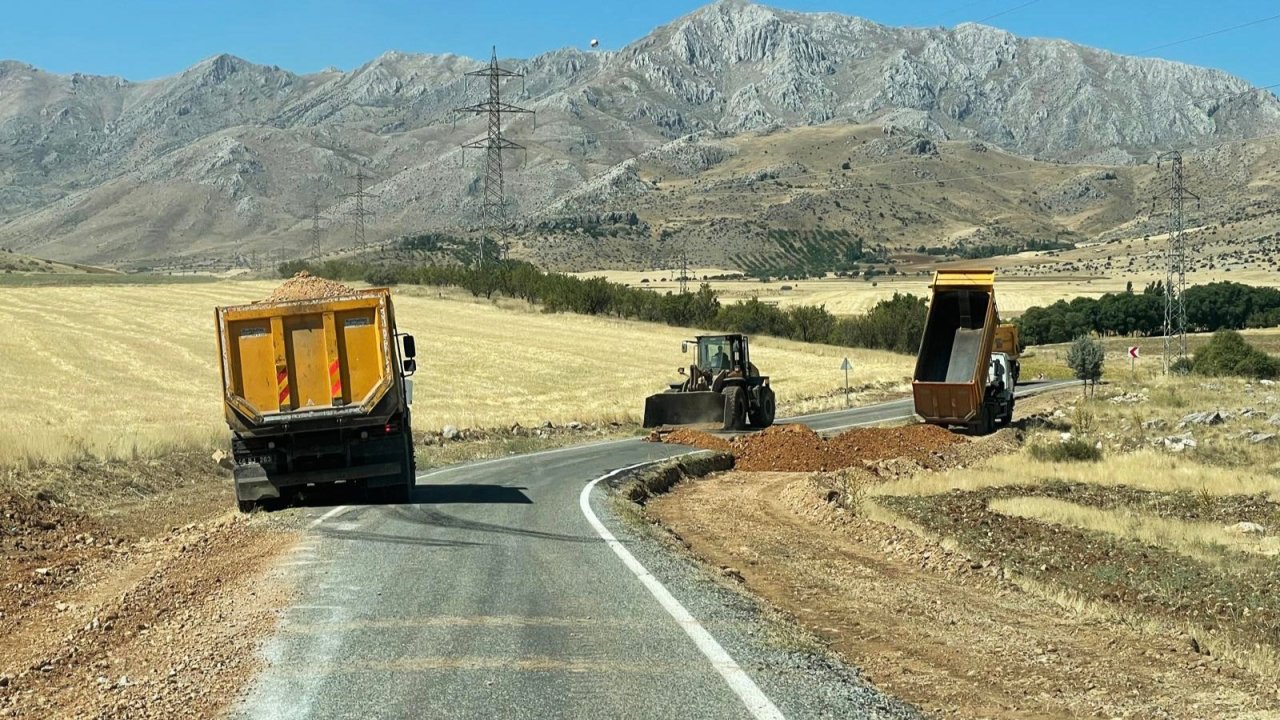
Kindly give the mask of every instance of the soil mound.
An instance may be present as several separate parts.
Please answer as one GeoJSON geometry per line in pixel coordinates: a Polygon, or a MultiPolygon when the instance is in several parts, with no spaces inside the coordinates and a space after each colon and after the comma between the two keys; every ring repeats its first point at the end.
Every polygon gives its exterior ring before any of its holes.
{"type": "Polygon", "coordinates": [[[304,270],[289,278],[268,297],[260,302],[269,303],[336,298],[355,293],[354,289],[342,283],[315,276],[304,270]]]}
{"type": "Polygon", "coordinates": [[[735,455],[737,470],[752,471],[808,472],[833,470],[900,458],[919,462],[956,445],[966,443],[965,439],[937,426],[921,424],[901,427],[853,429],[830,439],[824,439],[805,425],[782,425],[771,427],[758,434],[742,436],[730,442],[705,432],[687,429],[678,430],[663,436],[663,442],[731,452],[735,455]]]}

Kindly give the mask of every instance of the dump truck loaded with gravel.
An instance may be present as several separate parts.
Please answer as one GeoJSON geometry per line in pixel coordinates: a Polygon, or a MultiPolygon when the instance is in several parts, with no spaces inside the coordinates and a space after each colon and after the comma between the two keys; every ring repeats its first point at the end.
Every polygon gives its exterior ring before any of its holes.
{"type": "Polygon", "coordinates": [[[251,510],[258,501],[280,499],[305,486],[344,482],[360,486],[393,500],[406,499],[416,480],[410,417],[415,348],[413,336],[398,333],[389,289],[356,290],[300,273],[262,302],[216,309],[216,330],[219,344],[225,416],[231,430],[236,496],[241,511],[251,510]]]}
{"type": "Polygon", "coordinates": [[[985,434],[993,431],[997,422],[1007,424],[1012,421],[1014,406],[1014,382],[1012,361],[1006,354],[993,351],[999,320],[995,297],[995,272],[989,269],[939,271],[935,273],[930,304],[912,383],[915,410],[927,423],[945,426],[965,426],[971,435],[985,434]]]}

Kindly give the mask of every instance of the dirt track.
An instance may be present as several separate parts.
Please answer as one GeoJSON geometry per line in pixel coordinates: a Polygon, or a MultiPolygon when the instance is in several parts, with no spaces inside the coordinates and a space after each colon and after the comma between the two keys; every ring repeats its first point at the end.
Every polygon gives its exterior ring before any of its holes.
{"type": "Polygon", "coordinates": [[[1238,717],[1276,702],[1275,693],[1259,693],[1256,679],[1220,661],[1197,654],[1175,636],[1152,636],[1068,613],[1057,605],[1019,591],[994,568],[921,539],[914,534],[849,515],[828,501],[830,490],[805,474],[735,472],[685,484],[649,502],[645,512],[686,542],[693,553],[728,573],[741,575],[748,588],[798,618],[848,660],[862,668],[878,686],[925,709],[949,717],[1238,717]]]}

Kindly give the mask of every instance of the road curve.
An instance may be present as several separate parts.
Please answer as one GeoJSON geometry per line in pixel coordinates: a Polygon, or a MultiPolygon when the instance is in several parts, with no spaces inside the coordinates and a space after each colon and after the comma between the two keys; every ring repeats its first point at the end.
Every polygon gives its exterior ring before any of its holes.
{"type": "MultiPolygon", "coordinates": [[[[586,489],[591,482],[622,469],[688,452],[688,448],[627,439],[478,462],[421,474],[411,505],[316,508],[308,535],[281,568],[301,591],[264,650],[268,664],[231,716],[256,719],[383,718],[719,718],[916,717],[915,711],[867,686],[854,670],[768,640],[755,605],[612,516],[602,488],[586,489]]],[[[907,400],[789,419],[826,431],[909,418],[912,404],[907,400]]],[[[1019,390],[1024,395],[1061,386],[1046,382],[1019,390]]]]}

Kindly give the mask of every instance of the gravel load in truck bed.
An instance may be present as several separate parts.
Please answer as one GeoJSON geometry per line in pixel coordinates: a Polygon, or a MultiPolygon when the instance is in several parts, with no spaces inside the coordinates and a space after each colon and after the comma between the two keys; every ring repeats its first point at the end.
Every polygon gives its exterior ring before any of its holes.
{"type": "Polygon", "coordinates": [[[270,296],[259,302],[268,303],[326,299],[340,297],[354,293],[354,289],[342,283],[315,276],[304,270],[299,272],[279,286],[270,296]]]}

